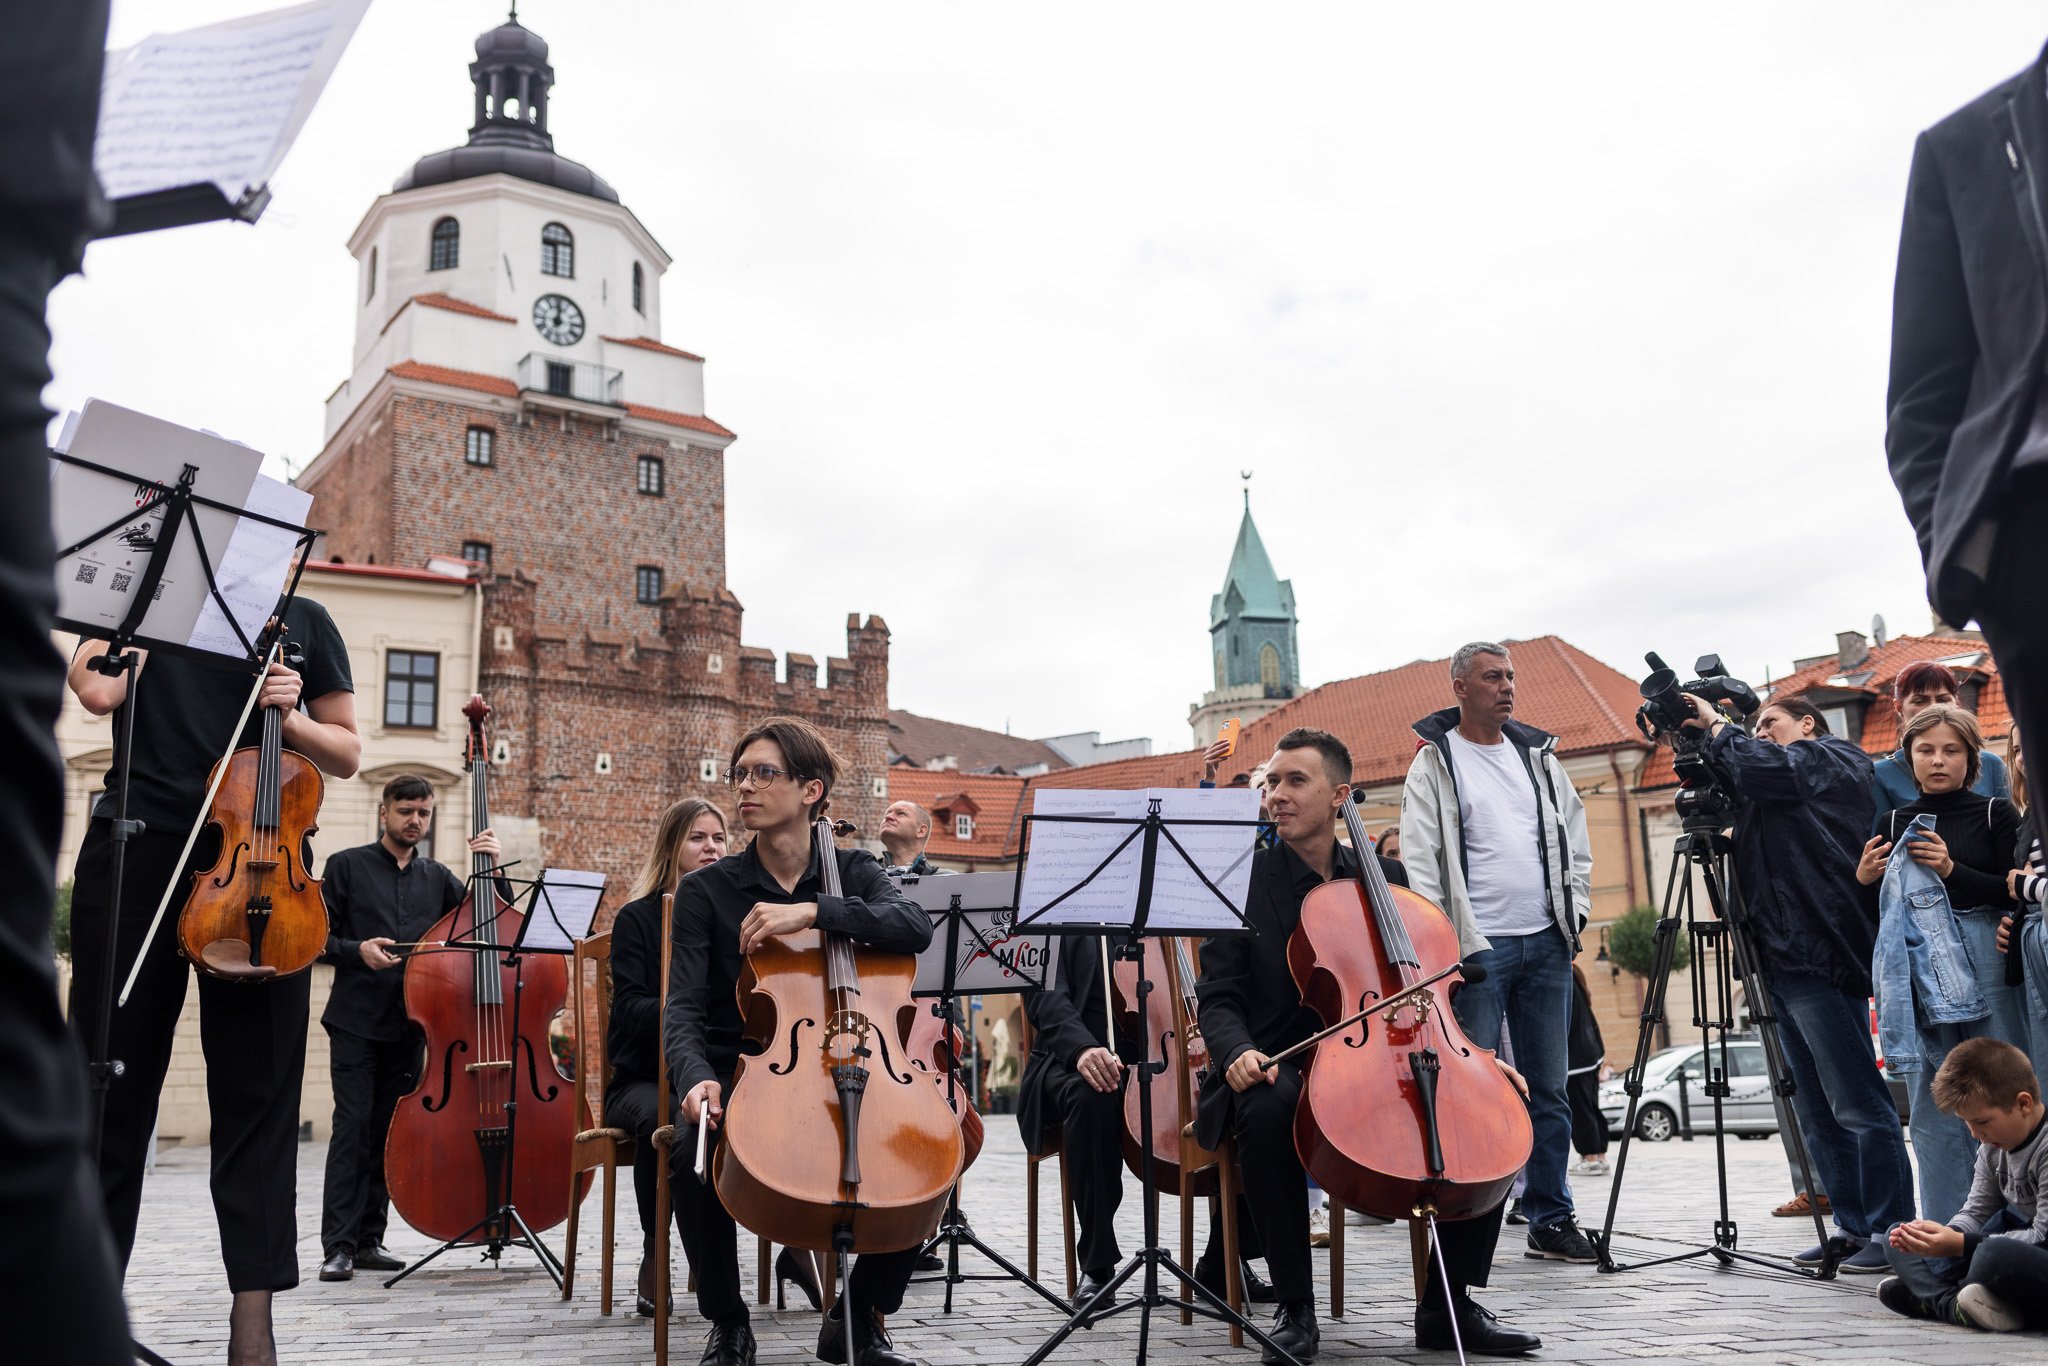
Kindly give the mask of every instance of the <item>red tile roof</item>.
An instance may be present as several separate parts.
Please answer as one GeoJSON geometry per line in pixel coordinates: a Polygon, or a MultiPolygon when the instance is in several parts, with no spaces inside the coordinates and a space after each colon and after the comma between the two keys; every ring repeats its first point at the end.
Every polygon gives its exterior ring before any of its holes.
{"type": "MultiPolygon", "coordinates": [[[[1399,781],[1406,774],[1418,743],[1412,723],[1451,704],[1447,659],[1437,659],[1323,685],[1245,727],[1236,755],[1219,769],[1219,782],[1251,769],[1270,755],[1281,734],[1302,725],[1332,731],[1352,750],[1354,781],[1370,786],[1399,781]]],[[[1638,683],[1553,635],[1509,643],[1517,676],[1516,717],[1558,736],[1561,756],[1646,747],[1632,724],[1639,698],[1638,683]]],[[[1031,780],[1034,786],[1119,789],[1156,786],[1193,786],[1200,778],[1200,751],[1191,750],[1060,771],[1031,780]]]]}
{"type": "Polygon", "coordinates": [[[515,323],[516,319],[441,292],[433,292],[413,296],[408,302],[505,323],[515,323]]]}
{"type": "Polygon", "coordinates": [[[1051,769],[1066,769],[1069,763],[1043,742],[957,723],[936,720],[893,708],[888,714],[889,746],[892,762],[899,760],[914,768],[924,768],[930,761],[952,755],[963,772],[999,771],[1009,773],[1041,763],[1051,769]]]}
{"type": "MultiPolygon", "coordinates": [[[[1860,746],[1871,755],[1885,755],[1896,749],[1899,720],[1891,694],[1894,681],[1907,664],[1930,660],[1948,661],[1961,680],[1980,679],[1983,683],[1976,700],[1976,714],[1985,739],[2004,738],[2012,728],[2003,686],[1985,642],[1972,636],[1930,635],[1900,637],[1875,648],[1857,665],[1845,669],[1835,654],[1819,659],[1768,685],[1766,698],[1788,698],[1819,691],[1834,695],[1859,694],[1872,698],[1864,715],[1860,746]]],[[[1641,789],[1669,787],[1677,783],[1668,752],[1660,751],[1647,765],[1640,784],[1641,789]]]]}
{"type": "Polygon", "coordinates": [[[966,795],[977,809],[973,816],[973,839],[966,841],[956,840],[951,822],[936,822],[926,851],[931,857],[959,861],[994,861],[1014,856],[1019,841],[1026,780],[1009,775],[970,774],[899,767],[888,771],[888,799],[913,801],[930,809],[942,804],[945,798],[966,795]]]}
{"type": "Polygon", "coordinates": [[[625,337],[603,336],[602,340],[608,343],[630,346],[672,356],[702,362],[703,357],[669,345],[650,337],[625,337]]]}
{"type": "Polygon", "coordinates": [[[736,434],[707,416],[686,414],[637,404],[627,403],[626,408],[629,415],[645,420],[663,423],[716,436],[735,438],[736,434]]]}
{"type": "Polygon", "coordinates": [[[517,397],[518,389],[514,382],[506,378],[408,360],[389,366],[388,373],[398,378],[434,383],[506,397],[517,397]]]}

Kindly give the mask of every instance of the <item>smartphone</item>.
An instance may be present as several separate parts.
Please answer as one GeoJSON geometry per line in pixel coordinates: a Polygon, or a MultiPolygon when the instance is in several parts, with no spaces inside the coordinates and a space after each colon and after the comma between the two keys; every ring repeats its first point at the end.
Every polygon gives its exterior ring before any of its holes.
{"type": "Polygon", "coordinates": [[[1241,726],[1241,718],[1230,718],[1222,723],[1217,734],[1217,741],[1227,743],[1228,747],[1224,753],[1224,757],[1229,757],[1234,754],[1237,741],[1241,726]]]}

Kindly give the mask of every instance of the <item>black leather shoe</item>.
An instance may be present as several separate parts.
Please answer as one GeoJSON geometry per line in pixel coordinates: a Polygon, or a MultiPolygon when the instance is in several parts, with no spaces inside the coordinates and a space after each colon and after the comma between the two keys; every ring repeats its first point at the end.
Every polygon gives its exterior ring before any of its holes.
{"type": "Polygon", "coordinates": [[[1077,1309],[1095,1299],[1106,1289],[1111,1278],[1111,1273],[1084,1272],[1080,1279],[1072,1302],[1077,1309]]]}
{"type": "Polygon", "coordinates": [[[1253,1303],[1274,1303],[1278,1297],[1270,1283],[1259,1277],[1248,1262],[1241,1264],[1241,1272],[1247,1301],[1253,1303]]]}
{"type": "Polygon", "coordinates": [[[357,1247],[352,1259],[356,1268],[368,1271],[389,1271],[402,1270],[406,1264],[394,1255],[378,1241],[357,1247]]]}
{"type": "Polygon", "coordinates": [[[918,1273],[932,1273],[945,1271],[947,1263],[936,1251],[929,1251],[920,1255],[914,1266],[914,1270],[918,1273]]]}
{"type": "Polygon", "coordinates": [[[754,1366],[756,1358],[756,1346],[749,1319],[743,1318],[714,1322],[707,1337],[705,1350],[700,1358],[700,1366],[754,1366]]]}
{"type": "MultiPolygon", "coordinates": [[[[1241,1262],[1241,1273],[1247,1303],[1272,1303],[1276,1301],[1276,1294],[1269,1282],[1259,1277],[1248,1262],[1241,1262]]],[[[1220,1299],[1227,1299],[1227,1289],[1224,1276],[1211,1262],[1204,1258],[1197,1261],[1194,1271],[1199,1283],[1220,1299]]]]}
{"type": "Polygon", "coordinates": [[[774,1265],[779,1300],[786,1299],[784,1287],[793,1282],[814,1311],[821,1309],[821,1292],[809,1254],[801,1254],[792,1248],[784,1247],[777,1255],[774,1265]]]}
{"type": "Polygon", "coordinates": [[[318,1273],[318,1278],[322,1281],[335,1282],[351,1280],[354,1274],[354,1261],[351,1251],[345,1248],[337,1250],[324,1261],[318,1273]]]}
{"type": "MultiPolygon", "coordinates": [[[[858,1310],[854,1327],[855,1351],[853,1366],[924,1366],[920,1361],[896,1351],[885,1329],[875,1316],[858,1310]]],[[[822,1324],[816,1353],[819,1359],[834,1366],[846,1366],[846,1334],[842,1305],[836,1305],[833,1314],[826,1316],[822,1324]]]]}
{"type": "Polygon", "coordinates": [[[1538,1350],[1542,1344],[1538,1335],[1506,1326],[1489,1311],[1467,1297],[1460,1300],[1457,1322],[1458,1335],[1454,1338],[1450,1315],[1441,1307],[1419,1308],[1415,1318],[1416,1344],[1419,1349],[1448,1351],[1455,1350],[1461,1337],[1466,1353],[1493,1356],[1517,1356],[1538,1350]]]}
{"type": "MultiPolygon", "coordinates": [[[[1297,1301],[1280,1304],[1266,1333],[1272,1343],[1300,1362],[1312,1361],[1319,1353],[1320,1333],[1312,1302],[1297,1301]]],[[[1270,1349],[1262,1349],[1262,1362],[1269,1366],[1285,1366],[1287,1358],[1270,1349]]]]}

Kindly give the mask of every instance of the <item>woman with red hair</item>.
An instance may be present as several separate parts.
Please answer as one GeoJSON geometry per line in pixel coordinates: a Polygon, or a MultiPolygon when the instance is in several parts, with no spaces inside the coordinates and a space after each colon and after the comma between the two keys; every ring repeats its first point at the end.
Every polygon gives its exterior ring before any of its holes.
{"type": "MultiPolygon", "coordinates": [[[[1901,734],[1916,715],[1933,705],[1958,706],[1958,681],[1953,671],[1937,661],[1921,661],[1903,667],[1894,683],[1893,693],[1901,734]]],[[[1874,791],[1878,815],[1911,804],[1921,795],[1902,747],[1875,764],[1874,791]]],[[[1981,769],[1969,790],[1979,796],[2011,800],[2011,782],[2005,762],[1986,748],[1980,754],[1981,769]]]]}

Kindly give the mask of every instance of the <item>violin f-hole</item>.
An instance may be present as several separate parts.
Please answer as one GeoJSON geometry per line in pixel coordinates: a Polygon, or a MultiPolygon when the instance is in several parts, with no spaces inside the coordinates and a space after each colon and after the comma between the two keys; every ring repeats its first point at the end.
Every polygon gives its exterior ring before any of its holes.
{"type": "Polygon", "coordinates": [[[295,860],[295,856],[287,845],[280,844],[278,850],[280,856],[279,863],[284,869],[287,884],[293,892],[305,892],[307,883],[292,872],[295,860]]]}
{"type": "Polygon", "coordinates": [[[241,863],[241,855],[250,848],[246,842],[238,842],[229,854],[229,866],[225,872],[211,880],[211,885],[217,888],[224,888],[230,885],[236,877],[241,863]]]}

